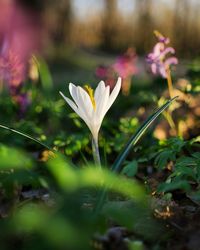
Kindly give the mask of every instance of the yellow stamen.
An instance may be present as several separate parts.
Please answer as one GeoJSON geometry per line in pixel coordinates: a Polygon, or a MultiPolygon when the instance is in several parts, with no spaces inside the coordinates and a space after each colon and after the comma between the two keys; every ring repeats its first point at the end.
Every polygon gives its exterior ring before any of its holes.
{"type": "Polygon", "coordinates": [[[84,85],[84,88],[88,94],[92,103],[94,110],[96,110],[96,103],[94,97],[94,93],[93,89],[89,86],[88,85],[84,85]]]}

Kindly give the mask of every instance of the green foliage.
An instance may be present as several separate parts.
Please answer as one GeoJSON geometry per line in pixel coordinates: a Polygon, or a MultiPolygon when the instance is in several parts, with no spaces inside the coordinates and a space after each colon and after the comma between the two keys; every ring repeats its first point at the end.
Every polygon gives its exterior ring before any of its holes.
{"type": "Polygon", "coordinates": [[[158,188],[158,192],[166,192],[177,189],[181,189],[187,192],[191,190],[191,184],[197,183],[198,184],[200,180],[200,156],[199,152],[193,152],[199,144],[189,141],[184,141],[178,138],[174,138],[166,141],[162,144],[162,148],[160,154],[159,152],[155,159],[155,164],[161,169],[166,168],[170,160],[172,163],[172,172],[167,179],[165,183],[161,183],[158,188]],[[188,152],[186,157],[183,153],[186,149],[188,152]]]}
{"type": "Polygon", "coordinates": [[[120,154],[119,154],[112,167],[112,170],[115,172],[119,172],[122,170],[121,165],[127,156],[132,147],[133,146],[135,145],[145,132],[157,117],[173,102],[177,97],[174,97],[174,98],[168,101],[157,110],[149,117],[146,120],[132,136],[127,143],[120,154]]]}
{"type": "Polygon", "coordinates": [[[170,138],[169,140],[161,141],[160,142],[159,152],[158,152],[156,157],[155,160],[155,165],[160,169],[166,168],[168,162],[173,161],[176,159],[177,154],[179,154],[185,144],[185,143],[182,139],[178,138],[170,138]]]}
{"type": "Polygon", "coordinates": [[[138,170],[138,164],[136,160],[132,160],[134,161],[128,163],[128,164],[123,167],[122,174],[123,174],[129,177],[134,177],[138,170]]]}
{"type": "Polygon", "coordinates": [[[23,168],[27,169],[31,167],[31,160],[24,154],[21,151],[14,148],[9,148],[1,144],[0,145],[0,153],[1,157],[0,166],[0,170],[13,169],[18,169],[23,168]]]}
{"type": "MultiPolygon", "coordinates": [[[[92,154],[88,129],[82,120],[66,106],[65,102],[59,97],[58,90],[66,90],[66,82],[84,83],[84,79],[89,79],[90,84],[94,86],[94,76],[90,70],[95,67],[96,59],[91,62],[88,55],[86,65],[83,55],[80,62],[72,65],[69,71],[65,64],[62,69],[51,66],[52,76],[46,62],[40,58],[40,78],[31,86],[31,79],[24,88],[30,95],[31,103],[24,114],[21,114],[18,106],[5,89],[0,93],[1,119],[0,124],[8,124],[9,126],[0,125],[0,216],[4,219],[0,220],[1,236],[0,234],[1,249],[37,249],[41,250],[68,249],[94,249],[96,236],[100,235],[105,240],[107,228],[117,225],[126,228],[132,233],[126,243],[130,249],[138,250],[145,249],[165,249],[173,232],[173,224],[168,220],[156,219],[153,215],[152,205],[157,208],[149,194],[155,191],[158,202],[165,202],[165,207],[171,202],[180,203],[175,197],[177,193],[183,195],[199,206],[200,202],[200,160],[199,147],[200,137],[190,128],[187,140],[177,137],[157,141],[152,135],[152,131],[158,125],[158,120],[139,145],[134,146],[153,121],[171,102],[165,103],[166,97],[160,98],[160,105],[165,105],[148,119],[147,117],[155,105],[163,89],[160,78],[154,81],[136,79],[133,83],[132,91],[128,97],[119,96],[115,103],[115,108],[107,114],[100,130],[99,141],[102,161],[105,166],[102,170],[98,169],[92,163],[92,154]],[[99,194],[105,194],[105,189],[107,197],[103,202],[102,210],[96,209],[99,202],[99,194]],[[108,170],[111,165],[123,174],[119,176],[108,170]],[[152,91],[153,84],[157,84],[158,94],[152,91]],[[149,193],[145,193],[144,184],[149,193]],[[123,147],[131,136],[131,140],[123,147]],[[80,69],[83,65],[87,70],[80,69]],[[73,68],[79,64],[79,69],[73,68]]],[[[188,72],[188,78],[192,82],[183,88],[182,92],[189,93],[190,98],[197,95],[199,91],[199,62],[194,62],[188,72]]],[[[170,110],[175,112],[177,101],[170,110]]]]}
{"type": "MultiPolygon", "coordinates": [[[[5,169],[10,181],[0,188],[10,189],[10,194],[9,199],[13,201],[7,213],[15,206],[15,212],[11,218],[3,220],[7,223],[0,223],[0,226],[3,232],[0,237],[3,250],[8,248],[7,238],[14,242],[16,238],[21,238],[20,243],[17,244],[18,249],[27,249],[30,245],[39,249],[55,249],[66,247],[77,249],[90,249],[89,243],[93,233],[100,230],[105,230],[105,223],[100,223],[112,217],[117,222],[124,226],[128,226],[133,229],[141,223],[143,216],[150,216],[147,204],[147,197],[143,188],[134,180],[128,180],[121,176],[117,176],[107,170],[102,170],[98,169],[94,166],[88,166],[81,169],[77,169],[70,165],[62,155],[55,154],[47,162],[40,165],[28,155],[20,151],[6,147],[3,144],[0,148],[1,165],[0,174],[1,181],[5,178],[5,169]],[[114,200],[118,197],[125,197],[132,206],[125,206],[117,216],[113,216],[113,210],[118,211],[118,206],[116,203],[111,211],[107,206],[102,213],[96,216],[93,209],[96,200],[94,196],[98,189],[103,189],[106,188],[114,194],[114,200]],[[43,183],[45,183],[45,189],[49,197],[45,203],[30,197],[27,201],[24,197],[22,200],[16,199],[16,190],[20,190],[21,185],[31,186],[34,188],[33,178],[38,183],[36,188],[44,188],[43,183]],[[134,216],[127,221],[127,217],[124,213],[126,210],[129,215],[134,208],[135,210],[134,216]],[[44,169],[49,172],[44,176],[41,171],[36,170],[38,167],[44,169]],[[137,219],[137,213],[140,214],[140,220],[137,219]],[[23,182],[20,176],[27,181],[23,182]],[[77,241],[77,234],[80,239],[77,241]],[[40,245],[37,244],[40,239],[40,245]],[[88,195],[85,197],[86,191],[88,195]]],[[[140,233],[144,237],[151,237],[146,232],[140,233]]],[[[157,226],[154,223],[152,218],[153,228],[157,226]]]]}

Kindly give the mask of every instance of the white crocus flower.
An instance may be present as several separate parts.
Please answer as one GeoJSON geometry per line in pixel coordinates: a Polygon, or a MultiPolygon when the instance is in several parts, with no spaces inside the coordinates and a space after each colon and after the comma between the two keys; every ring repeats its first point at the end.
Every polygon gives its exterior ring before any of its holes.
{"type": "Polygon", "coordinates": [[[60,93],[61,95],[69,105],[84,121],[87,125],[91,132],[94,140],[97,144],[98,138],[98,134],[104,117],[107,112],[115,100],[120,91],[121,85],[121,78],[118,78],[117,82],[112,92],[110,94],[110,87],[105,85],[104,81],[101,81],[98,85],[94,93],[91,88],[87,86],[84,88],[75,85],[71,83],[69,85],[69,90],[72,97],[73,101],[65,96],[61,91],[60,93]]]}
{"type": "Polygon", "coordinates": [[[121,78],[119,78],[113,90],[110,95],[110,87],[105,85],[104,81],[100,82],[97,87],[94,94],[92,89],[86,86],[85,89],[79,86],[75,86],[74,84],[70,83],[69,88],[70,93],[73,99],[73,101],[68,98],[61,92],[60,93],[61,95],[69,105],[85,122],[93,135],[94,139],[98,139],[98,134],[104,117],[107,112],[115,100],[120,91],[121,85],[121,78]]]}

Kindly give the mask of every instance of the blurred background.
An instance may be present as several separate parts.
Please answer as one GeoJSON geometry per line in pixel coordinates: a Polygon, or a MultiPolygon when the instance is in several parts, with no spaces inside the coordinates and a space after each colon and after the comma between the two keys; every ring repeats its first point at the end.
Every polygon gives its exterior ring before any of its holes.
{"type": "Polygon", "coordinates": [[[41,10],[46,29],[48,30],[48,42],[52,47],[65,46],[81,47],[87,49],[96,49],[111,52],[120,52],[125,50],[130,46],[136,48],[137,53],[142,54],[147,53],[155,42],[155,39],[152,33],[155,28],[165,35],[170,37],[173,45],[180,56],[185,57],[190,57],[196,55],[200,52],[200,2],[197,0],[97,0],[66,0],[54,1],[50,0],[44,1],[35,1],[22,1],[26,5],[30,2],[37,10],[41,10]]]}
{"type": "MultiPolygon", "coordinates": [[[[142,76],[146,69],[145,62],[145,57],[152,49],[156,41],[153,31],[158,30],[164,35],[169,37],[171,41],[170,46],[174,47],[178,58],[184,59],[197,58],[200,52],[200,2],[197,0],[94,0],[61,0],[57,1],[49,0],[44,1],[34,0],[0,0],[0,46],[1,54],[5,47],[12,47],[12,42],[18,54],[23,54],[26,62],[31,53],[36,53],[41,54],[47,61],[51,71],[54,82],[61,82],[66,81],[66,73],[69,80],[78,82],[82,77],[81,71],[85,72],[84,78],[94,82],[95,78],[94,76],[95,68],[102,64],[107,65],[112,64],[118,55],[126,52],[128,48],[134,48],[138,56],[138,62],[139,72],[142,76]],[[79,70],[80,77],[75,76],[74,71],[79,70]],[[6,39],[10,42],[5,43],[6,39]]],[[[178,60],[183,64],[184,60],[178,60]]],[[[184,67],[178,67],[178,71],[184,67]]]]}

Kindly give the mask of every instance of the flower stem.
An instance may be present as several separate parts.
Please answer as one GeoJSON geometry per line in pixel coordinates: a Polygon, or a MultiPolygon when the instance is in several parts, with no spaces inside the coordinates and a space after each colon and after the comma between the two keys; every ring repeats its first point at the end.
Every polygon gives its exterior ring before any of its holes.
{"type": "MultiPolygon", "coordinates": [[[[167,120],[172,130],[174,130],[176,133],[177,134],[176,124],[175,123],[172,117],[172,115],[170,111],[168,110],[166,111],[164,111],[163,114],[167,120]]],[[[167,74],[167,81],[168,85],[169,95],[172,100],[173,97],[173,86],[172,81],[170,68],[168,66],[166,70],[167,74]]]]}
{"type": "Polygon", "coordinates": [[[173,88],[171,74],[171,73],[169,66],[166,70],[167,74],[167,81],[168,85],[169,95],[172,100],[173,96],[173,88]]]}
{"type": "Polygon", "coordinates": [[[92,141],[92,148],[93,156],[95,164],[99,166],[100,168],[101,166],[101,164],[99,151],[98,142],[98,138],[94,138],[93,136],[92,141]]]}
{"type": "Polygon", "coordinates": [[[176,126],[171,114],[172,113],[168,111],[170,110],[166,111],[164,111],[163,114],[171,128],[172,129],[176,131],[176,126]]]}

